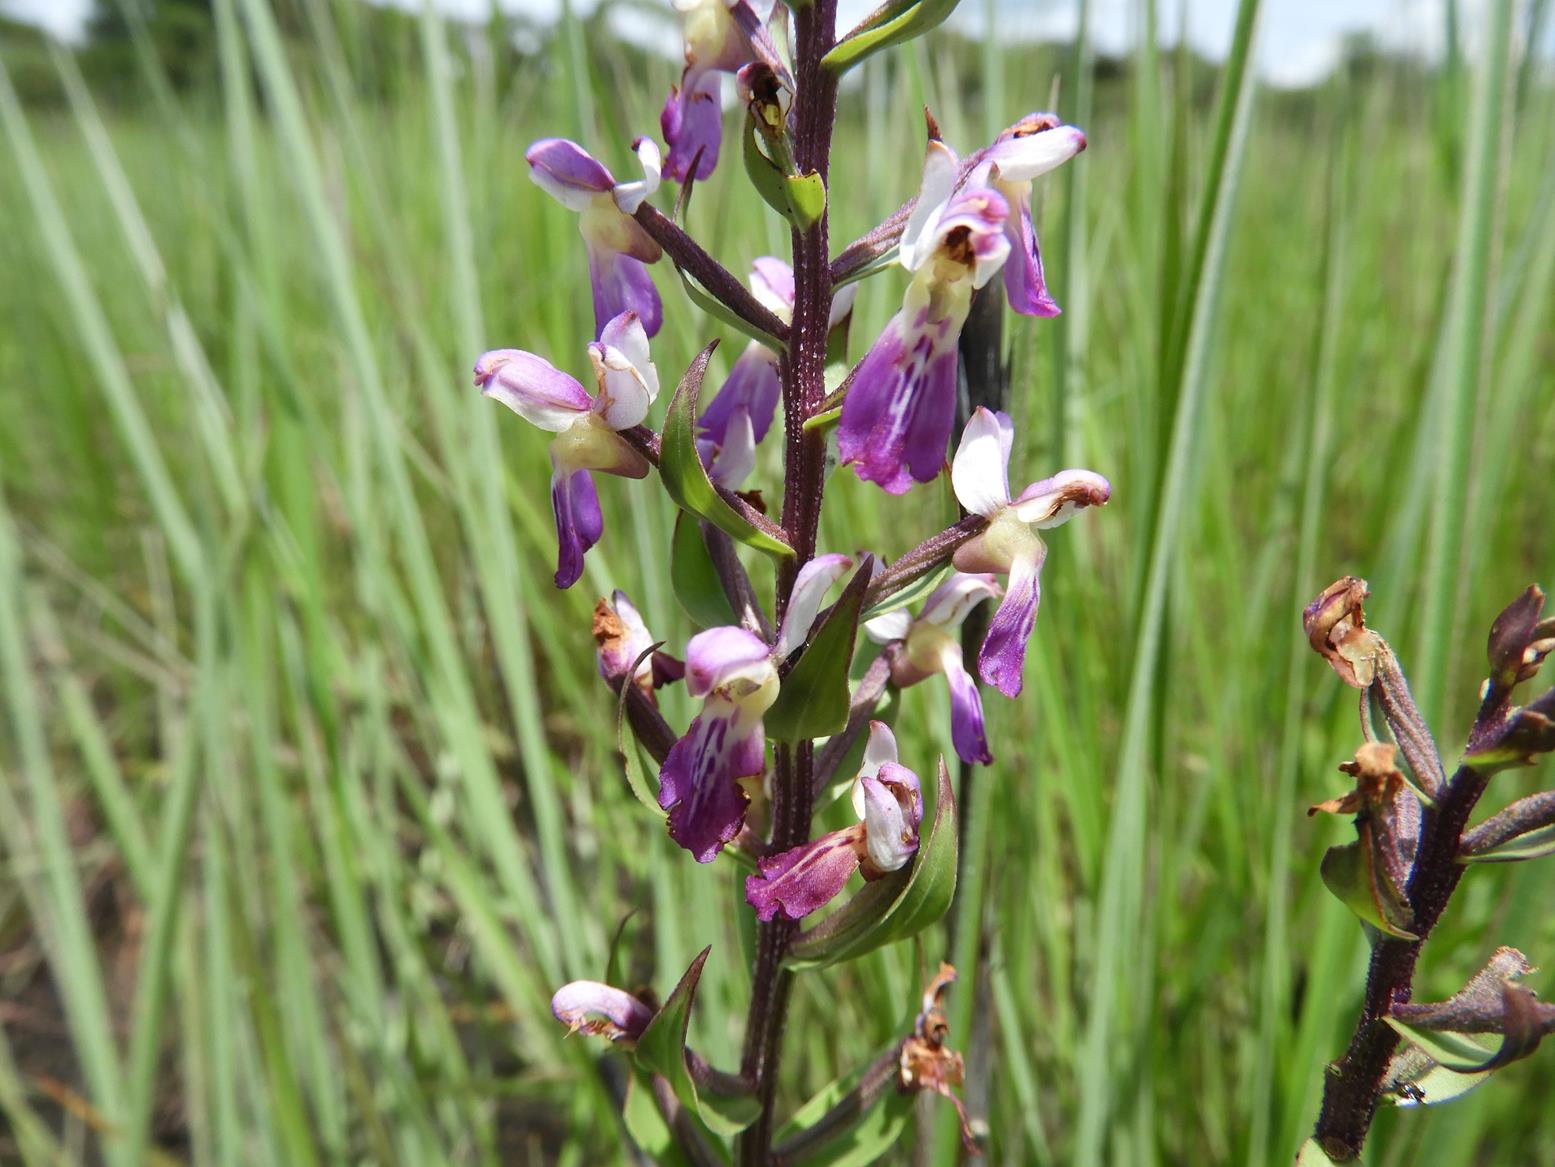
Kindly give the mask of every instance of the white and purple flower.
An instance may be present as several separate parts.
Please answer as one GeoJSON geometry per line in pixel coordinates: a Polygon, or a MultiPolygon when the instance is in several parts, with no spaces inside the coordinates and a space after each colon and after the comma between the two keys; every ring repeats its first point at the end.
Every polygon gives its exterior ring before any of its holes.
{"type": "Polygon", "coordinates": [[[919,777],[899,762],[895,738],[887,725],[872,721],[862,767],[853,784],[852,805],[860,822],[759,861],[759,873],[746,877],[746,898],[763,922],[780,913],[788,919],[801,919],[837,897],[856,869],[869,881],[905,867],[917,852],[923,809],[919,777]]]}
{"type": "Polygon", "coordinates": [[[645,265],[659,260],[662,249],[632,216],[660,184],[660,159],[658,145],[645,137],[633,144],[645,177],[634,182],[617,182],[609,170],[573,141],[554,138],[534,142],[526,152],[532,180],[565,207],[580,214],[580,230],[587,244],[589,271],[597,333],[602,334],[606,323],[626,311],[635,313],[648,337],[656,335],[662,323],[662,303],[645,265]]]}
{"type": "Polygon", "coordinates": [[[664,176],[682,183],[689,178],[704,180],[715,171],[721,144],[721,73],[734,73],[761,55],[776,59],[766,27],[782,6],[766,0],[674,0],[683,17],[685,66],[679,86],[672,87],[661,113],[660,125],[668,151],[664,161],[664,176]],[[766,40],[764,54],[757,53],[754,39],[766,40]]]}
{"type": "Polygon", "coordinates": [[[659,390],[658,375],[650,358],[646,330],[634,312],[625,312],[606,322],[599,341],[588,345],[597,387],[593,397],[572,377],[537,355],[522,350],[504,349],[484,353],[475,364],[475,382],[484,395],[499,401],[542,430],[557,434],[551,445],[553,507],[559,543],[556,587],[569,588],[582,574],[585,553],[602,535],[603,521],[591,471],[642,479],[649,471],[648,461],[618,433],[642,423],[659,390]]]}
{"type": "Polygon", "coordinates": [[[655,1011],[637,997],[609,985],[592,981],[577,981],[565,985],[554,994],[551,1003],[552,1011],[557,1020],[568,1026],[569,1033],[580,1032],[608,1037],[612,1042],[624,1041],[630,1044],[635,1042],[655,1016],[655,1011]]]}
{"type": "Polygon", "coordinates": [[[1110,496],[1110,483],[1100,475],[1085,469],[1069,469],[1032,484],[1012,500],[1008,484],[1008,465],[1013,439],[1013,425],[1008,415],[979,407],[968,422],[952,464],[952,483],[957,499],[966,510],[989,519],[988,528],[954,552],[954,566],[964,572],[1007,574],[1005,596],[994,616],[979,655],[979,676],[1011,699],[1021,693],[1025,655],[1038,610],[1040,570],[1047,550],[1037,531],[1063,524],[1079,509],[1106,504],[1110,496]]]}
{"type": "MultiPolygon", "coordinates": [[[[699,418],[697,444],[704,465],[715,484],[737,490],[755,467],[755,448],[769,431],[781,393],[778,352],[753,339],[735,362],[723,386],[699,418]]],[[[794,276],[788,264],[771,256],[754,260],[750,283],[755,298],[785,324],[791,321],[794,305],[794,276]]],[[[834,327],[851,312],[857,289],[855,284],[840,289],[833,298],[829,326],[834,327]]]]}
{"type": "Polygon", "coordinates": [[[865,622],[865,631],[873,639],[888,646],[892,683],[901,689],[943,673],[950,689],[953,745],[959,758],[967,764],[989,764],[993,760],[987,743],[982,702],[976,682],[966,668],[957,630],[978,603],[1001,596],[1001,589],[993,575],[954,572],[928,598],[916,619],[900,608],[865,622]]]}
{"type": "Polygon", "coordinates": [[[745,784],[760,782],[765,766],[765,738],[762,718],[779,694],[779,666],[806,640],[828,590],[853,566],[850,557],[834,554],[815,557],[799,571],[785,617],[772,646],[746,628],[731,626],[711,628],[693,637],[686,646],[686,691],[704,704],[686,732],[669,751],[660,770],[659,805],[668,812],[669,835],[700,863],[710,862],[741,830],[750,796],[745,784]]]}
{"type": "Polygon", "coordinates": [[[1047,290],[1031,212],[1032,181],[1068,161],[1086,148],[1086,137],[1080,129],[1061,123],[1055,114],[1032,113],[1004,131],[984,153],[967,181],[988,183],[1005,197],[1009,210],[1005,223],[1005,234],[1010,246],[1010,256],[1002,271],[1009,304],[1018,314],[1047,317],[1059,315],[1060,309],[1047,290]]]}
{"type": "Polygon", "coordinates": [[[600,676],[618,690],[628,677],[649,700],[654,701],[654,690],[684,677],[685,663],[662,651],[648,652],[655,642],[640,615],[624,591],[617,588],[609,599],[601,598],[594,609],[592,629],[597,648],[597,662],[600,676]]]}
{"type": "Polygon", "coordinates": [[[843,405],[838,435],[841,461],[854,464],[860,477],[894,494],[904,493],[915,483],[932,481],[941,471],[953,427],[957,393],[957,342],[974,293],[999,271],[1011,250],[1005,227],[1011,211],[1007,198],[986,181],[957,183],[960,164],[955,152],[937,138],[929,141],[920,194],[900,240],[900,262],[913,276],[898,310],[857,368],[843,405]]]}

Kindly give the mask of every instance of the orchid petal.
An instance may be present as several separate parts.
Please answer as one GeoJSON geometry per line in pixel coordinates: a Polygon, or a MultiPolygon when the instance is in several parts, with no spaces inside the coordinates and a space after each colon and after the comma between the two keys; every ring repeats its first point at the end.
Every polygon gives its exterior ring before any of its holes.
{"type": "Polygon", "coordinates": [[[828,330],[834,329],[852,312],[860,284],[850,283],[834,290],[828,321],[828,330]]]}
{"type": "Polygon", "coordinates": [[[716,445],[708,439],[698,439],[699,452],[707,451],[704,461],[709,477],[715,484],[730,490],[738,490],[756,467],[756,440],[748,410],[742,405],[727,421],[722,442],[716,445]]]}
{"type": "Polygon", "coordinates": [[[613,189],[613,197],[617,206],[624,214],[633,215],[646,200],[658,189],[661,179],[662,165],[660,151],[656,142],[647,137],[640,137],[634,144],[634,151],[643,170],[644,178],[632,182],[616,184],[613,189]]]}
{"type": "Polygon", "coordinates": [[[1045,318],[1055,317],[1062,311],[1048,291],[1029,206],[1021,205],[1007,218],[1005,227],[1011,253],[1003,268],[1003,273],[1007,299],[1012,309],[1023,315],[1045,318]]]}
{"type": "Polygon", "coordinates": [[[596,655],[600,676],[613,684],[623,681],[636,664],[631,680],[646,694],[684,676],[684,664],[667,653],[656,651],[646,658],[642,655],[653,646],[654,641],[642,618],[625,593],[617,588],[609,599],[601,598],[594,609],[592,632],[597,648],[596,655]]]}
{"type": "Polygon", "coordinates": [[[898,870],[908,862],[917,849],[916,833],[908,831],[906,817],[894,793],[877,779],[867,778],[858,783],[865,805],[864,823],[867,854],[871,865],[879,872],[898,870]]]}
{"type": "Polygon", "coordinates": [[[987,742],[982,701],[976,681],[966,669],[958,644],[953,657],[947,652],[943,669],[950,690],[952,735],[953,744],[958,757],[967,764],[990,764],[993,759],[987,742]]]}
{"type": "Polygon", "coordinates": [[[475,364],[475,383],[484,395],[500,402],[540,429],[550,432],[563,432],[591,407],[591,400],[581,384],[542,358],[522,350],[504,349],[491,351],[482,355],[475,364]]]}
{"type": "Polygon", "coordinates": [[[1002,180],[1013,182],[1028,182],[1054,169],[1073,158],[1085,149],[1087,144],[1085,133],[1076,127],[1067,125],[1052,126],[1053,115],[1038,114],[1029,116],[1010,130],[1005,131],[982,156],[983,160],[993,164],[1002,180]],[[1035,124],[1051,126],[1023,133],[1022,126],[1035,124]]]}
{"type": "Polygon", "coordinates": [[[777,677],[770,658],[771,650],[762,639],[746,629],[734,626],[710,628],[692,637],[687,646],[687,691],[694,698],[704,698],[715,692],[732,689],[761,689],[777,677]]]}
{"type": "Polygon", "coordinates": [[[555,575],[555,586],[563,589],[571,587],[582,576],[585,553],[598,542],[603,530],[603,519],[592,477],[588,470],[569,470],[558,466],[552,477],[552,503],[558,538],[558,563],[555,575]]]}
{"type": "Polygon", "coordinates": [[[610,429],[620,431],[643,423],[659,389],[658,373],[649,355],[648,337],[636,313],[628,311],[612,318],[603,328],[600,340],[589,345],[590,358],[594,366],[598,387],[594,409],[610,429]]]}
{"type": "Polygon", "coordinates": [[[944,319],[909,328],[902,312],[896,313],[858,367],[844,403],[838,434],[839,452],[844,463],[855,463],[859,476],[893,494],[905,493],[915,482],[933,481],[943,466],[955,415],[957,358],[955,348],[960,322],[944,319]]]}
{"type": "Polygon", "coordinates": [[[1039,575],[1045,548],[1035,556],[1025,556],[1012,563],[1005,597],[993,617],[979,655],[979,674],[984,682],[995,687],[1007,697],[1016,698],[1022,690],[1024,660],[1037,615],[1040,597],[1039,575]]]}
{"type": "Polygon", "coordinates": [[[974,608],[985,599],[996,598],[1001,595],[1001,588],[992,573],[972,574],[956,572],[951,574],[926,600],[918,620],[947,630],[959,627],[974,608]]]}
{"type": "Polygon", "coordinates": [[[770,429],[781,393],[776,355],[753,340],[736,361],[722,387],[703,412],[698,423],[701,433],[719,445],[725,444],[727,423],[737,409],[744,409],[752,426],[754,440],[759,443],[770,429]]]}
{"type": "Polygon", "coordinates": [[[596,329],[601,332],[610,320],[625,312],[635,312],[647,337],[656,335],[662,323],[662,307],[658,292],[643,262],[632,256],[591,244],[588,249],[589,271],[595,316],[596,329]]]}
{"type": "MultiPolygon", "coordinates": [[[[726,701],[711,701],[667,754],[660,773],[659,805],[668,812],[669,833],[676,843],[690,852],[698,863],[711,862],[721,849],[740,832],[749,799],[740,784],[742,779],[758,777],[764,768],[764,739],[760,717],[745,716],[738,706],[726,701]]],[[[695,670],[694,662],[688,672],[688,683],[695,670]]]]}
{"type": "Polygon", "coordinates": [[[759,874],[749,875],[745,883],[746,897],[761,921],[770,921],[780,912],[785,918],[797,920],[819,909],[839,894],[859,865],[863,830],[855,826],[826,834],[811,842],[759,860],[759,874]]]}
{"type": "Polygon", "coordinates": [[[1110,498],[1110,483],[1100,475],[1085,469],[1069,469],[1027,487],[1011,507],[1021,521],[1039,529],[1055,527],[1064,523],[1078,510],[1088,507],[1104,505],[1110,498]]]}
{"type": "Polygon", "coordinates": [[[900,262],[910,271],[916,271],[922,266],[938,242],[936,226],[945,204],[951,196],[960,164],[956,153],[942,141],[932,138],[927,145],[919,195],[902,233],[899,248],[900,262]],[[919,245],[928,240],[927,249],[919,245]]]}
{"type": "Polygon", "coordinates": [[[945,254],[948,247],[952,256],[965,264],[969,250],[971,261],[971,281],[974,288],[982,288],[1004,264],[1010,250],[1010,243],[1005,234],[1005,222],[1009,214],[1009,203],[1001,193],[989,186],[970,183],[957,191],[944,206],[929,235],[930,245],[937,254],[945,254]]]}
{"type": "Polygon", "coordinates": [[[713,174],[719,156],[722,132],[720,78],[716,72],[708,71],[695,75],[688,69],[679,87],[672,88],[661,112],[660,127],[669,150],[663,164],[663,174],[672,180],[684,183],[689,178],[704,180],[713,174]]]}
{"type": "Polygon", "coordinates": [[[801,568],[795,580],[773,652],[774,658],[784,660],[807,639],[827,592],[853,565],[852,558],[839,554],[828,554],[813,558],[801,568]]]}
{"type": "Polygon", "coordinates": [[[890,725],[874,719],[870,725],[860,769],[852,786],[851,800],[854,811],[860,821],[865,820],[866,804],[861,780],[879,778],[883,766],[898,764],[899,759],[897,743],[890,725]]]}
{"type": "Polygon", "coordinates": [[[1008,466],[1013,440],[1013,423],[1007,414],[978,407],[968,422],[952,462],[951,479],[956,498],[967,511],[990,518],[1010,502],[1008,482],[1008,466]]]}
{"type": "Polygon", "coordinates": [[[655,1012],[639,999],[617,988],[595,981],[576,981],[563,986],[552,996],[551,1009],[557,1020],[568,1026],[570,1032],[581,1032],[608,1036],[612,1041],[637,1039],[653,1019],[655,1012]]]}
{"type": "Polygon", "coordinates": [[[610,172],[579,145],[567,139],[550,138],[537,141],[528,148],[525,157],[531,168],[530,177],[539,186],[559,202],[573,211],[581,211],[590,206],[596,194],[610,190],[616,183],[610,172]]]}
{"type": "Polygon", "coordinates": [[[750,286],[757,300],[781,319],[787,322],[791,317],[794,305],[795,293],[794,274],[789,264],[775,257],[759,257],[753,261],[750,286]]]}
{"type": "Polygon", "coordinates": [[[884,644],[904,639],[908,634],[912,621],[905,608],[893,610],[872,618],[864,622],[864,628],[867,636],[876,643],[884,644]]]}

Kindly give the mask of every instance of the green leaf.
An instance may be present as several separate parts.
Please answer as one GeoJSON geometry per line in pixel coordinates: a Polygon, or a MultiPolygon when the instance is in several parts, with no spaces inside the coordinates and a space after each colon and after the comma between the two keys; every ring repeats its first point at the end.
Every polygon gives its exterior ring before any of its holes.
{"type": "Polygon", "coordinates": [[[666,813],[659,805],[656,791],[650,783],[644,769],[638,743],[631,730],[627,710],[627,701],[632,688],[632,678],[641,661],[655,650],[655,645],[639,656],[627,674],[628,679],[622,684],[618,701],[617,727],[616,732],[617,748],[622,756],[625,774],[629,786],[636,799],[662,820],[666,813]]]}
{"type": "Polygon", "coordinates": [[[791,670],[783,678],[777,700],[762,718],[767,736],[778,741],[794,742],[832,735],[846,727],[851,699],[849,676],[863,596],[870,580],[872,564],[867,558],[811,637],[791,670]]]}
{"type": "Polygon", "coordinates": [[[653,1096],[650,1074],[635,1066],[628,1080],[622,1115],[623,1125],[635,1145],[655,1164],[665,1167],[689,1167],[689,1163],[666,1122],[653,1096]]]}
{"type": "Polygon", "coordinates": [[[911,1116],[913,1095],[897,1090],[894,1081],[882,1085],[873,1099],[854,1098],[849,1104],[859,1109],[839,1116],[833,1113],[858,1089],[864,1076],[897,1048],[896,1044],[824,1087],[791,1116],[774,1140],[780,1149],[826,1119],[836,1126],[817,1139],[806,1139],[799,1160],[809,1167],[862,1167],[875,1162],[898,1142],[911,1116]]]}
{"type": "Polygon", "coordinates": [[[820,923],[803,932],[791,944],[784,964],[795,970],[824,967],[855,958],[891,942],[913,936],[941,918],[954,897],[957,861],[957,819],[954,795],[946,766],[941,758],[934,821],[927,840],[910,866],[870,883],[820,923]]]}
{"type": "Polygon", "coordinates": [[[757,527],[738,512],[721,496],[708,477],[696,449],[695,428],[701,382],[716,342],[703,350],[693,362],[682,379],[670,404],[662,437],[660,468],[661,479],[674,501],[684,510],[707,520],[736,539],[769,554],[784,558],[793,556],[793,549],[769,533],[757,527]]]}
{"type": "Polygon", "coordinates": [[[633,1056],[641,1069],[662,1075],[669,1083],[680,1102],[717,1134],[726,1136],[738,1133],[755,1120],[761,1108],[754,1095],[724,1096],[708,1091],[700,1092],[687,1064],[685,1043],[689,1019],[702,969],[711,950],[709,945],[695,958],[669,997],[639,1038],[633,1056]]]}
{"type": "Polygon", "coordinates": [[[1474,1035],[1444,1030],[1433,1030],[1411,1025],[1391,1016],[1382,1019],[1404,1038],[1417,1046],[1439,1066],[1461,1074],[1480,1074],[1496,1067],[1500,1055],[1501,1039],[1489,1045],[1485,1039],[1496,1035],[1474,1035]]]}
{"type": "Polygon", "coordinates": [[[1494,846],[1472,854],[1461,854],[1458,858],[1459,863],[1512,862],[1543,857],[1555,853],[1555,824],[1549,824],[1510,838],[1494,846]]]}
{"type": "Polygon", "coordinates": [[[1362,920],[1390,936],[1402,939],[1418,939],[1406,926],[1410,921],[1409,909],[1376,868],[1370,850],[1358,840],[1349,844],[1332,848],[1325,855],[1321,865],[1321,873],[1325,886],[1362,920]]]}
{"type": "Polygon", "coordinates": [[[1407,1108],[1424,1105],[1438,1105],[1455,1100],[1479,1086],[1491,1076],[1491,1072],[1464,1073],[1446,1068],[1428,1060],[1426,1069],[1416,1077],[1400,1083],[1385,1095],[1386,1099],[1399,1108],[1407,1108]]]}
{"type": "Polygon", "coordinates": [[[767,204],[801,230],[807,230],[820,220],[826,205],[826,191],[824,183],[816,171],[801,175],[790,174],[761,150],[759,143],[761,135],[753,115],[748,115],[742,136],[743,156],[746,172],[756,190],[767,204]]]}
{"type": "Polygon", "coordinates": [[[694,623],[704,628],[730,625],[738,622],[716,571],[698,520],[695,516],[682,511],[676,517],[672,539],[670,570],[672,588],[682,608],[694,623]]]}
{"type": "Polygon", "coordinates": [[[784,176],[784,187],[790,209],[789,218],[801,230],[807,230],[818,222],[824,213],[826,205],[826,187],[818,172],[812,171],[804,175],[784,176]]]}
{"type": "Polygon", "coordinates": [[[831,72],[840,74],[855,66],[872,54],[921,35],[941,24],[957,7],[958,0],[898,0],[884,5],[833,48],[822,60],[822,66],[831,72]]]}

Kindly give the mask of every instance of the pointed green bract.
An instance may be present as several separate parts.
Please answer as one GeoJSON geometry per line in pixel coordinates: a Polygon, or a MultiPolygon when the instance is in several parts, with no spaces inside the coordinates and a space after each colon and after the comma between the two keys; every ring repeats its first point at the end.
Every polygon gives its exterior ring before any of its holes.
{"type": "Polygon", "coordinates": [[[850,710],[849,676],[863,596],[870,579],[871,565],[867,559],[856,572],[846,589],[815,631],[790,672],[784,677],[778,698],[763,718],[768,737],[780,741],[801,741],[834,734],[845,728],[850,710]]]}
{"type": "Polygon", "coordinates": [[[1395,938],[1410,940],[1418,938],[1408,930],[1409,910],[1376,869],[1370,852],[1358,841],[1332,848],[1326,854],[1321,865],[1321,874],[1324,882],[1331,892],[1364,922],[1395,938]]]}
{"type": "Polygon", "coordinates": [[[677,600],[689,618],[697,625],[707,628],[738,623],[718,576],[697,518],[684,510],[677,514],[674,526],[670,564],[671,583],[677,600]]]}
{"type": "Polygon", "coordinates": [[[959,0],[918,0],[914,3],[898,1],[886,4],[832,49],[822,60],[823,67],[835,73],[845,72],[875,53],[922,35],[945,21],[956,8],[959,0]]]}

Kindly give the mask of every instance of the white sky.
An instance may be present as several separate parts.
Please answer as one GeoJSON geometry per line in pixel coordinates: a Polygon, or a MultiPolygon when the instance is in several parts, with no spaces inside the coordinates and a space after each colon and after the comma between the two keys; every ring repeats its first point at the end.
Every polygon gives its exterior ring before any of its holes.
{"type": "MultiPolygon", "coordinates": [[[[1320,79],[1335,62],[1341,38],[1348,32],[1371,30],[1387,45],[1435,56],[1443,41],[1443,0],[1264,0],[1257,58],[1262,76],[1274,84],[1297,85],[1320,79]]],[[[1063,38],[1073,32],[1077,16],[1077,0],[997,0],[1001,36],[1063,38]]],[[[1223,57],[1231,37],[1236,0],[1188,0],[1188,35],[1192,45],[1213,58],[1223,57]]],[[[0,0],[0,12],[39,22],[67,39],[79,30],[92,0],[0,0]]],[[[1131,42],[1133,0],[1092,0],[1092,25],[1097,44],[1106,51],[1120,51],[1131,42]]],[[[560,11],[561,0],[494,0],[505,10],[527,12],[541,18],[560,11]]],[[[431,0],[450,14],[479,18],[489,12],[492,0],[431,0]]],[[[985,25],[985,0],[964,0],[954,19],[971,32],[985,25]]],[[[842,23],[872,10],[880,0],[840,0],[842,23]]],[[[1496,0],[1470,0],[1463,6],[1472,12],[1496,0]]],[[[1175,16],[1163,16],[1163,26],[1175,40],[1175,16]]],[[[1179,4],[1166,0],[1159,6],[1164,13],[1176,13],[1179,4]]],[[[574,0],[580,11],[592,8],[594,0],[574,0]]],[[[407,7],[416,7],[419,0],[391,0],[407,7]]],[[[1475,24],[1471,14],[1464,24],[1475,24]]]]}

